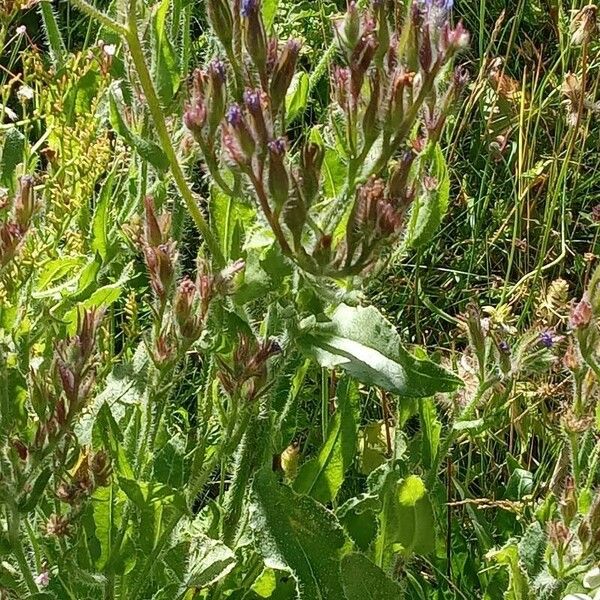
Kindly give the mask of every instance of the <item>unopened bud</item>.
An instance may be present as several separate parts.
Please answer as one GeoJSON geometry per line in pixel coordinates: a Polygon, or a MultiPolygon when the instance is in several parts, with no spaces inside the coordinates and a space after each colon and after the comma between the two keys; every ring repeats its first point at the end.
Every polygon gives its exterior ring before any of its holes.
{"type": "Polygon", "coordinates": [[[33,214],[35,204],[34,202],[33,181],[33,177],[26,175],[20,178],[20,189],[15,202],[15,217],[18,225],[25,229],[28,227],[31,218],[33,214]]]}
{"type": "Polygon", "coordinates": [[[279,214],[289,196],[289,178],[287,170],[284,163],[284,159],[286,151],[286,142],[282,137],[269,143],[269,169],[268,182],[269,190],[274,201],[276,214],[279,214]]]}
{"type": "Polygon", "coordinates": [[[582,328],[588,325],[592,318],[592,306],[586,297],[585,297],[571,309],[570,318],[570,324],[572,328],[577,329],[582,328]]]}
{"type": "Polygon", "coordinates": [[[318,264],[323,267],[329,264],[331,260],[332,243],[332,239],[331,235],[325,234],[319,238],[313,252],[313,257],[318,264]]]}
{"type": "Polygon", "coordinates": [[[577,513],[577,497],[576,497],[574,481],[571,477],[566,477],[565,486],[560,501],[560,511],[564,522],[568,527],[577,513]]]}
{"type": "Polygon", "coordinates": [[[186,108],[183,117],[184,125],[192,134],[196,140],[202,140],[202,129],[206,121],[206,107],[203,98],[198,97],[189,104],[186,108]]]}
{"type": "Polygon", "coordinates": [[[226,72],[224,63],[219,60],[215,60],[210,63],[208,70],[208,84],[207,88],[208,108],[208,128],[209,136],[213,136],[217,130],[225,115],[226,101],[226,72]]]}
{"type": "Polygon", "coordinates": [[[257,140],[263,148],[268,143],[269,135],[265,119],[265,115],[263,109],[263,93],[258,89],[256,90],[246,90],[244,93],[244,103],[248,112],[251,116],[253,125],[257,140]]]}
{"type": "Polygon", "coordinates": [[[352,53],[358,43],[360,36],[360,17],[355,0],[348,1],[347,11],[344,17],[336,22],[334,31],[335,31],[340,48],[348,55],[352,53]]]}
{"type": "Polygon", "coordinates": [[[276,62],[271,80],[270,89],[270,96],[271,106],[273,114],[277,113],[283,105],[288,90],[294,75],[300,49],[300,44],[297,40],[291,39],[287,43],[276,62]]]}
{"type": "Polygon", "coordinates": [[[226,118],[230,130],[237,140],[242,151],[246,161],[251,160],[256,146],[256,143],[250,130],[239,104],[232,104],[227,111],[226,118]]]}
{"type": "Polygon", "coordinates": [[[244,38],[246,49],[260,76],[264,79],[266,71],[267,54],[268,44],[259,0],[242,0],[241,14],[244,19],[244,38]]]}
{"type": "Polygon", "coordinates": [[[231,47],[233,35],[233,17],[230,5],[228,0],[207,0],[207,10],[209,21],[213,30],[225,48],[229,49],[231,47]]]}
{"type": "Polygon", "coordinates": [[[292,234],[296,247],[300,247],[302,234],[307,215],[307,208],[296,184],[295,188],[284,206],[283,213],[284,221],[292,234]]]}
{"type": "Polygon", "coordinates": [[[301,184],[304,200],[307,206],[311,206],[318,193],[322,166],[324,158],[324,152],[322,147],[317,143],[309,142],[303,146],[300,159],[301,175],[301,184]]]}

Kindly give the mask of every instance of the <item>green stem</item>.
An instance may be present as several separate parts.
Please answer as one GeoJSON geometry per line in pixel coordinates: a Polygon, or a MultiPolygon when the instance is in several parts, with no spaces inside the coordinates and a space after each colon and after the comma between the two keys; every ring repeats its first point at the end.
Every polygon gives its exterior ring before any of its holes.
{"type": "Polygon", "coordinates": [[[210,251],[218,264],[223,266],[225,262],[217,240],[210,229],[195,200],[176,155],[166,124],[165,118],[145,60],[137,29],[136,14],[134,10],[130,10],[128,21],[129,27],[125,36],[138,77],[160,142],[169,162],[174,180],[191,216],[204,239],[210,251]]]}
{"type": "Polygon", "coordinates": [[[31,594],[35,594],[39,591],[26,558],[22,542],[22,538],[20,530],[20,516],[16,506],[11,506],[9,518],[9,537],[11,546],[19,567],[28,589],[31,594]]]}

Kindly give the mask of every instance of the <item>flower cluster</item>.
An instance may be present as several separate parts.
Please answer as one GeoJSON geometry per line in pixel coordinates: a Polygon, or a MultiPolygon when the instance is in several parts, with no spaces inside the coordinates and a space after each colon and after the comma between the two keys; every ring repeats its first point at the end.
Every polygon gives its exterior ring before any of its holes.
{"type": "Polygon", "coordinates": [[[447,118],[466,83],[466,73],[458,68],[449,79],[445,74],[456,53],[467,45],[469,37],[462,24],[450,25],[451,0],[413,0],[400,29],[395,28],[386,2],[374,1],[370,10],[360,10],[354,0],[348,3],[347,12],[335,22],[335,37],[342,63],[331,67],[331,127],[342,162],[346,162],[347,176],[342,191],[324,209],[320,190],[325,149],[323,140],[312,137],[294,144],[298,152],[291,152],[286,136],[286,96],[295,73],[301,48],[296,39],[282,43],[266,34],[259,0],[248,0],[233,4],[228,0],[210,0],[207,5],[210,22],[225,51],[227,66],[220,59],[193,74],[190,100],[183,121],[200,147],[213,180],[228,196],[243,195],[248,187],[284,254],[309,273],[336,277],[361,274],[377,260],[386,247],[402,233],[409,208],[416,197],[434,193],[440,183],[428,170],[427,159],[440,137],[447,118]]]}
{"type": "Polygon", "coordinates": [[[35,204],[33,188],[33,178],[30,176],[23,176],[20,181],[20,189],[13,203],[12,213],[8,220],[0,225],[0,268],[9,263],[15,256],[24,239],[26,233],[30,225],[31,219],[35,208],[35,204]]]}

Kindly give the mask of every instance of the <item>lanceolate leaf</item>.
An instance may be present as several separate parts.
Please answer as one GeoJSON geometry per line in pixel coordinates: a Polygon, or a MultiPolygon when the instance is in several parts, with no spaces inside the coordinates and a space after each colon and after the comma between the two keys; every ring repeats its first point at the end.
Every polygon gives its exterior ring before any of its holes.
{"type": "Polygon", "coordinates": [[[432,184],[432,190],[426,190],[418,197],[413,206],[407,232],[407,245],[414,248],[424,246],[434,235],[447,211],[450,191],[450,182],[446,160],[440,146],[437,144],[429,149],[421,159],[421,167],[430,165],[428,172],[421,168],[422,175],[428,175],[432,184]]]}
{"type": "Polygon", "coordinates": [[[155,143],[149,140],[143,138],[131,132],[121,114],[119,105],[112,92],[109,97],[110,119],[112,126],[119,135],[130,145],[137,151],[141,158],[147,161],[160,171],[166,171],[169,166],[169,161],[161,148],[155,143]]]}
{"type": "Polygon", "coordinates": [[[170,33],[167,21],[167,16],[171,8],[171,0],[162,0],[157,9],[154,15],[153,21],[155,50],[155,73],[154,73],[157,91],[161,100],[165,105],[169,105],[172,101],[178,89],[180,82],[180,76],[177,55],[170,40],[170,33]]]}
{"type": "Polygon", "coordinates": [[[353,307],[343,304],[336,309],[330,320],[323,322],[306,321],[301,326],[298,342],[305,353],[313,357],[322,366],[328,368],[341,367],[354,377],[363,383],[377,386],[406,397],[427,397],[439,392],[451,392],[461,385],[461,380],[436,364],[428,360],[420,360],[413,356],[402,346],[400,338],[392,324],[374,307],[353,307]]]}
{"type": "Polygon", "coordinates": [[[365,555],[358,553],[352,553],[342,558],[342,577],[344,590],[347,600],[400,600],[403,596],[402,590],[399,585],[387,576],[385,572],[375,565],[365,555]]]}
{"type": "Polygon", "coordinates": [[[286,121],[288,124],[305,111],[308,102],[309,88],[309,77],[307,73],[303,72],[300,72],[295,75],[285,100],[286,110],[286,121]]]}
{"type": "Polygon", "coordinates": [[[250,514],[250,525],[253,529],[257,544],[257,550],[262,554],[267,567],[288,571],[296,582],[298,598],[304,600],[328,600],[344,598],[340,574],[340,561],[344,544],[346,540],[342,529],[332,513],[309,497],[296,495],[290,488],[278,483],[272,472],[263,469],[256,477],[252,487],[250,514]]]}
{"type": "Polygon", "coordinates": [[[294,483],[295,492],[307,494],[324,504],[334,500],[344,480],[344,474],[354,458],[356,445],[356,424],[353,412],[353,406],[358,395],[357,384],[347,377],[338,387],[338,408],[330,423],[327,440],[316,458],[310,460],[302,466],[294,483]]]}

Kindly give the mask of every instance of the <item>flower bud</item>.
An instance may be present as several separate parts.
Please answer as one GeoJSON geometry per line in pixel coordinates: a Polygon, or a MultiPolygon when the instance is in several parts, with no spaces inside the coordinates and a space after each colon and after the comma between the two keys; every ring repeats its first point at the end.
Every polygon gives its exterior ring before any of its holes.
{"type": "Polygon", "coordinates": [[[277,113],[283,105],[288,90],[294,75],[300,49],[300,43],[296,40],[290,38],[280,55],[274,67],[273,73],[270,86],[270,93],[271,107],[273,114],[277,113]]]}
{"type": "Polygon", "coordinates": [[[304,226],[307,216],[307,207],[299,191],[297,182],[295,182],[295,188],[289,197],[283,208],[283,215],[284,221],[292,234],[295,246],[298,247],[301,245],[301,239],[304,226]]]}
{"type": "Polygon", "coordinates": [[[374,34],[370,34],[361,38],[352,54],[350,70],[351,78],[351,92],[355,103],[360,95],[365,75],[371,64],[378,46],[377,40],[374,34]]]}
{"type": "Polygon", "coordinates": [[[199,142],[202,138],[202,130],[205,123],[207,114],[204,99],[199,96],[192,101],[192,103],[187,105],[183,117],[184,125],[192,134],[194,138],[199,142]]]}
{"type": "Polygon", "coordinates": [[[571,309],[570,317],[569,321],[572,328],[577,329],[585,327],[589,324],[592,318],[592,306],[586,297],[585,297],[571,309]]]}
{"type": "Polygon", "coordinates": [[[208,113],[208,134],[212,137],[217,130],[225,115],[226,101],[226,72],[224,63],[219,60],[215,60],[210,63],[208,70],[208,80],[207,91],[208,105],[207,109],[208,113]]]}
{"type": "Polygon", "coordinates": [[[266,76],[266,67],[268,43],[259,0],[242,0],[241,14],[244,19],[244,40],[246,49],[260,76],[262,81],[266,76]]]}
{"type": "Polygon", "coordinates": [[[260,143],[261,148],[264,148],[268,143],[269,135],[265,119],[265,114],[263,108],[263,93],[259,90],[246,90],[244,93],[244,103],[247,110],[251,117],[257,141],[260,143]]]}
{"type": "Polygon", "coordinates": [[[35,204],[33,186],[33,177],[26,175],[20,178],[20,189],[15,202],[15,218],[18,225],[24,229],[28,227],[29,223],[34,211],[35,204]]]}
{"type": "Polygon", "coordinates": [[[151,286],[158,298],[162,301],[166,300],[166,295],[171,286],[174,274],[174,247],[172,243],[165,243],[156,247],[146,246],[144,249],[145,258],[149,273],[151,286]]]}
{"type": "Polygon", "coordinates": [[[388,194],[390,198],[401,199],[406,196],[408,181],[412,165],[415,159],[415,154],[413,151],[407,150],[402,155],[393,168],[388,183],[388,194]]]}
{"type": "Polygon", "coordinates": [[[355,0],[348,1],[347,11],[344,17],[336,22],[334,30],[336,34],[340,49],[348,55],[352,53],[358,43],[360,36],[360,17],[355,0]]]}
{"type": "Polygon", "coordinates": [[[560,511],[564,522],[568,527],[577,513],[577,500],[573,478],[568,477],[565,482],[565,486],[560,501],[560,511]]]}
{"type": "Polygon", "coordinates": [[[310,207],[318,193],[322,166],[324,158],[324,153],[323,148],[318,144],[309,142],[303,146],[300,161],[301,186],[304,200],[307,207],[310,207]]]}
{"type": "Polygon", "coordinates": [[[282,138],[273,141],[268,144],[269,154],[269,167],[268,182],[269,190],[275,204],[275,212],[277,216],[283,207],[289,196],[289,177],[283,160],[286,152],[286,141],[282,138]]]}
{"type": "Polygon", "coordinates": [[[154,200],[152,196],[146,196],[144,200],[145,210],[144,233],[144,242],[148,245],[154,247],[158,246],[168,240],[168,232],[170,228],[170,220],[168,216],[160,220],[156,214],[154,200]]]}
{"type": "Polygon", "coordinates": [[[207,4],[207,12],[209,21],[213,30],[222,44],[227,49],[231,49],[233,34],[233,17],[230,5],[228,0],[206,0],[207,4]]]}
{"type": "Polygon", "coordinates": [[[243,112],[238,104],[232,104],[227,111],[226,118],[230,131],[236,138],[247,163],[250,161],[254,153],[256,147],[256,143],[246,121],[243,112]]]}
{"type": "Polygon", "coordinates": [[[332,243],[332,239],[331,235],[327,234],[323,234],[319,239],[313,251],[313,257],[320,266],[324,267],[330,264],[331,260],[332,243]]]}
{"type": "Polygon", "coordinates": [[[379,113],[381,94],[381,90],[379,73],[377,71],[370,79],[370,98],[364,114],[362,126],[363,132],[363,139],[366,146],[370,145],[379,135],[379,113]]]}
{"type": "Polygon", "coordinates": [[[195,284],[188,278],[184,278],[177,290],[173,307],[175,318],[182,336],[186,339],[192,341],[198,338],[201,332],[201,324],[200,320],[196,314],[196,305],[197,289],[195,284]]]}
{"type": "Polygon", "coordinates": [[[388,131],[393,131],[397,129],[401,122],[404,116],[404,89],[412,87],[414,78],[414,73],[407,72],[401,67],[395,73],[391,84],[390,105],[386,124],[388,131]]]}

